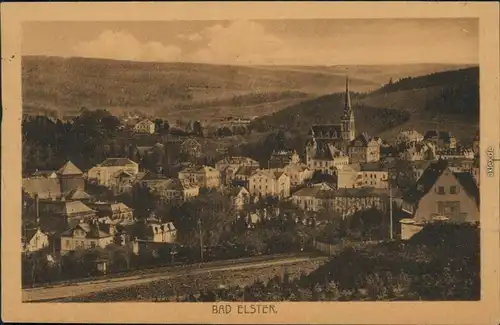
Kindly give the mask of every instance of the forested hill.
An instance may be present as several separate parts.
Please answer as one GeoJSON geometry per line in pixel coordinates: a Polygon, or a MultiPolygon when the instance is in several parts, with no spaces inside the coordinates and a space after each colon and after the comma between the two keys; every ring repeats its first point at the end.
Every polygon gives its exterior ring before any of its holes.
{"type": "Polygon", "coordinates": [[[478,120],[479,114],[479,67],[470,67],[470,68],[439,72],[417,77],[406,77],[394,82],[390,82],[379,89],[369,94],[364,100],[366,104],[378,107],[388,107],[413,111],[425,111],[428,116],[435,116],[441,114],[448,114],[478,120]]]}
{"type": "MultiPolygon", "coordinates": [[[[351,93],[352,103],[355,111],[356,123],[356,131],[392,138],[401,128],[412,128],[422,133],[433,128],[447,129],[460,138],[474,137],[477,127],[475,123],[479,116],[479,71],[477,67],[441,72],[415,77],[406,77],[394,82],[390,82],[376,91],[366,94],[351,93]],[[464,128],[463,123],[468,123],[469,128],[464,128]]],[[[339,123],[343,110],[343,94],[337,94],[322,96],[312,100],[303,101],[299,104],[290,106],[278,112],[257,119],[254,124],[257,128],[264,129],[280,128],[284,130],[306,132],[312,124],[339,123]]]]}

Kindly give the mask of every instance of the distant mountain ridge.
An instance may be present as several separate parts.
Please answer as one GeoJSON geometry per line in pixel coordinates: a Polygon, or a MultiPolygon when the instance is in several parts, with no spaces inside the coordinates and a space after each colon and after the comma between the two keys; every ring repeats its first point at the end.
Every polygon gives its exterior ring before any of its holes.
{"type": "Polygon", "coordinates": [[[56,112],[60,115],[75,114],[81,107],[110,109],[118,112],[129,109],[135,109],[167,117],[171,114],[178,114],[187,107],[195,107],[208,108],[193,114],[224,115],[234,101],[248,100],[248,105],[244,102],[234,110],[258,115],[282,109],[287,102],[291,105],[300,100],[297,92],[304,93],[306,97],[315,97],[341,91],[344,86],[344,80],[346,73],[350,76],[352,89],[361,92],[365,92],[377,89],[391,78],[420,75],[424,71],[448,70],[457,66],[439,65],[351,66],[312,67],[302,66],[238,66],[191,63],[160,63],[121,61],[101,59],[24,56],[22,60],[22,75],[23,107],[28,114],[56,112]],[[268,105],[262,101],[270,97],[282,102],[278,105],[268,105]],[[262,103],[255,114],[249,106],[262,103]],[[284,103],[281,99],[288,99],[284,103]],[[269,96],[264,93],[274,94],[269,96]]]}

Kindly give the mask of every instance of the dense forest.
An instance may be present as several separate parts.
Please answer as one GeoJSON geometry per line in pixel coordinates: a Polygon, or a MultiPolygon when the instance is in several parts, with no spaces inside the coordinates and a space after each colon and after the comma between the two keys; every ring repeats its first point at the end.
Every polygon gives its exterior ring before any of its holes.
{"type": "Polygon", "coordinates": [[[394,82],[391,80],[385,85],[372,93],[373,95],[390,93],[394,92],[427,88],[439,88],[437,96],[431,96],[426,99],[425,110],[434,113],[435,115],[444,114],[455,114],[464,116],[477,118],[479,115],[479,67],[469,68],[442,72],[438,72],[423,76],[415,77],[406,77],[394,82]]]}

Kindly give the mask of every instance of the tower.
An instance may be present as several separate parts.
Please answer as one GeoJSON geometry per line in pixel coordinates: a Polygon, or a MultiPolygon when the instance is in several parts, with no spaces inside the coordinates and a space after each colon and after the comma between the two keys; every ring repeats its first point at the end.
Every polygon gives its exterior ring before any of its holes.
{"type": "Polygon", "coordinates": [[[64,166],[59,169],[57,173],[60,180],[61,189],[61,193],[67,193],[73,190],[78,188],[84,190],[85,188],[85,182],[83,176],[83,172],[70,161],[68,161],[64,166]]]}
{"type": "Polygon", "coordinates": [[[345,97],[344,112],[341,118],[341,135],[344,140],[348,140],[350,141],[354,140],[355,136],[355,123],[354,112],[351,106],[351,103],[349,89],[349,81],[347,76],[346,78],[346,84],[345,97]]]}

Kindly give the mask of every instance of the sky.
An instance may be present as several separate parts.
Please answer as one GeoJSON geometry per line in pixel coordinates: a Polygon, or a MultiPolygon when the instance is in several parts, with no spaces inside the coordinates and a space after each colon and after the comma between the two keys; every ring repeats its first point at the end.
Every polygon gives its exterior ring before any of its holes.
{"type": "Polygon", "coordinates": [[[23,24],[22,54],[70,57],[83,57],[138,61],[179,62],[191,62],[239,65],[332,65],[355,64],[360,65],[426,63],[479,64],[478,20],[470,18],[451,19],[381,19],[251,20],[223,21],[159,21],[129,22],[27,22],[23,24]]]}

